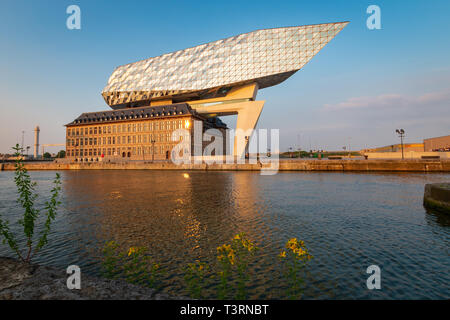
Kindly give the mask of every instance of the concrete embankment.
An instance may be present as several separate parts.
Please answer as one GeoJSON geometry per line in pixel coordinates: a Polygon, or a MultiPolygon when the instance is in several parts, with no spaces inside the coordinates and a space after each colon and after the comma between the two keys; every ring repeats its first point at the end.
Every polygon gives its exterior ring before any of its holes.
{"type": "MultiPolygon", "coordinates": [[[[279,171],[310,171],[373,172],[450,172],[450,160],[280,160],[278,168],[279,171]]],[[[158,162],[133,161],[129,162],[119,162],[115,163],[111,162],[75,163],[53,162],[29,162],[25,163],[25,167],[29,170],[118,170],[122,169],[139,170],[178,170],[245,171],[259,171],[268,165],[259,163],[255,164],[199,164],[187,164],[177,165],[171,162],[158,162]]],[[[14,163],[4,163],[0,170],[14,170],[14,163]]],[[[272,166],[276,169],[276,164],[272,166]]]]}
{"type": "Polygon", "coordinates": [[[66,270],[37,265],[30,265],[14,259],[0,257],[0,300],[110,300],[179,300],[184,298],[177,298],[171,297],[165,294],[158,293],[153,289],[138,286],[130,284],[124,281],[116,280],[109,280],[81,275],[81,290],[71,290],[67,288],[67,277],[66,270]]]}
{"type": "Polygon", "coordinates": [[[426,184],[425,186],[424,199],[424,203],[425,207],[431,208],[443,212],[450,214],[450,183],[438,183],[434,184],[426,184]]]}

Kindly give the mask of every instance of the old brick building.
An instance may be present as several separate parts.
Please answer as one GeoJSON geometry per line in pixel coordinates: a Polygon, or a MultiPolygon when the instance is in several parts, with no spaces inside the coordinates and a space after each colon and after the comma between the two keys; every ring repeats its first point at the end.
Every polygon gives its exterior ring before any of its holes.
{"type": "MultiPolygon", "coordinates": [[[[94,161],[129,160],[169,160],[171,156],[171,150],[181,141],[173,141],[172,132],[178,129],[186,129],[191,138],[191,153],[193,153],[194,145],[193,130],[195,121],[202,121],[203,132],[211,128],[218,129],[225,139],[226,125],[218,118],[207,118],[199,114],[186,103],[181,103],[164,106],[154,106],[85,113],[82,114],[72,122],[66,125],[66,157],[74,161],[87,162],[94,161]]],[[[206,144],[202,142],[202,149],[206,144]]]]}

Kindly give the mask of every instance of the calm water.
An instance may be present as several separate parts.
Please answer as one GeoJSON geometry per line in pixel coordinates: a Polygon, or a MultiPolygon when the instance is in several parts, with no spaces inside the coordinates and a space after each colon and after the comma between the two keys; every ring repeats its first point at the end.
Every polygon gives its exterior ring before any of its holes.
{"type": "MultiPolygon", "coordinates": [[[[286,240],[292,237],[303,239],[314,257],[307,268],[305,298],[324,299],[381,299],[450,298],[450,218],[441,214],[426,211],[422,205],[424,183],[450,181],[450,174],[361,174],[339,173],[280,173],[274,176],[264,176],[251,172],[189,172],[188,179],[179,171],[66,171],[62,172],[62,207],[54,224],[49,244],[42,252],[37,262],[62,268],[75,263],[86,273],[99,274],[100,249],[105,241],[114,240],[124,246],[146,246],[168,271],[165,277],[163,290],[175,294],[183,293],[181,268],[196,259],[215,261],[216,247],[226,242],[237,232],[246,232],[261,248],[258,264],[252,267],[256,279],[251,288],[251,298],[278,298],[278,274],[276,257],[286,240]],[[371,291],[366,288],[366,267],[374,263],[381,267],[382,290],[371,291]]],[[[0,211],[3,217],[14,221],[22,214],[17,205],[12,172],[0,172],[0,211]]],[[[48,193],[55,172],[31,172],[32,178],[38,182],[38,190],[44,194],[48,193]]],[[[12,256],[6,245],[0,244],[0,255],[12,256]]]]}

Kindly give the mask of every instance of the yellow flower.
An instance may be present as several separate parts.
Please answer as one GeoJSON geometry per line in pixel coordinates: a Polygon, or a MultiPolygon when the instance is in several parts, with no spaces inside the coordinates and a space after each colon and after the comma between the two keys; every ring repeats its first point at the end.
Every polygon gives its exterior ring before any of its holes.
{"type": "Polygon", "coordinates": [[[241,239],[239,234],[238,234],[236,235],[235,235],[234,239],[236,240],[240,240],[241,239]]]}
{"type": "Polygon", "coordinates": [[[228,262],[232,265],[234,265],[235,261],[235,254],[233,250],[229,251],[227,258],[228,258],[228,262]]]}
{"type": "Polygon", "coordinates": [[[223,251],[226,252],[230,251],[231,250],[231,246],[229,245],[224,244],[224,245],[218,247],[217,250],[219,252],[223,251]]]}
{"type": "Polygon", "coordinates": [[[281,252],[279,256],[282,258],[285,258],[286,256],[286,251],[282,251],[284,252],[281,252]]]}
{"type": "Polygon", "coordinates": [[[131,247],[128,252],[128,256],[131,256],[129,255],[133,254],[137,252],[136,248],[132,247],[131,247]]]}

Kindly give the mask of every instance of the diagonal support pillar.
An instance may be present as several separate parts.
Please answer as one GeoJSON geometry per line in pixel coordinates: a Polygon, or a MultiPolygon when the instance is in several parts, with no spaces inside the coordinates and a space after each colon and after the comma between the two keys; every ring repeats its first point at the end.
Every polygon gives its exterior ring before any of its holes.
{"type": "MultiPolygon", "coordinates": [[[[240,132],[244,132],[244,136],[250,137],[257,124],[259,118],[264,105],[265,101],[243,101],[245,102],[226,103],[208,106],[199,106],[191,105],[199,114],[213,114],[221,116],[232,115],[238,115],[237,119],[236,132],[239,133],[238,130],[243,130],[240,132]]],[[[233,155],[240,157],[244,155],[248,142],[249,141],[239,141],[239,136],[235,136],[233,155]]]]}
{"type": "Polygon", "coordinates": [[[238,141],[238,139],[247,137],[251,137],[252,133],[256,126],[263,108],[265,101],[249,101],[243,106],[238,111],[236,130],[237,135],[235,136],[234,145],[233,155],[238,157],[242,157],[245,153],[249,140],[238,141]],[[239,137],[239,129],[244,133],[244,137],[239,137]]]}

